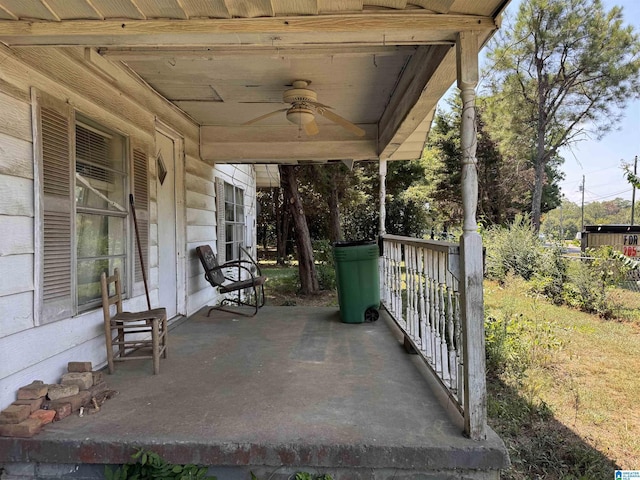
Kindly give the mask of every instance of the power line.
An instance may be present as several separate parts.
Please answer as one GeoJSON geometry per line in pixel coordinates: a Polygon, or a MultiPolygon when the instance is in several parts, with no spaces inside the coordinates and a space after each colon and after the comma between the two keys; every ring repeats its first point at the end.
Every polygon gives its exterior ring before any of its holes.
{"type": "Polygon", "coordinates": [[[621,191],[616,193],[604,195],[598,195],[593,192],[588,191],[592,196],[590,200],[591,201],[597,201],[603,199],[614,197],[627,193],[631,192],[633,190],[631,189],[626,189],[628,190],[621,191]]]}

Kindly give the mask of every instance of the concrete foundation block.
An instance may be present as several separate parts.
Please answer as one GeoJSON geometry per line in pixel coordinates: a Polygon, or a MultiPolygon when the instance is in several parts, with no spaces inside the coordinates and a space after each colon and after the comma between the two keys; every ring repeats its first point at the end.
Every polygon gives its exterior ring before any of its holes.
{"type": "Polygon", "coordinates": [[[93,376],[91,372],[86,372],[76,373],[72,372],[63,375],[60,382],[64,386],[73,385],[77,385],[80,390],[87,390],[92,387],[93,383],[93,376]]]}
{"type": "Polygon", "coordinates": [[[49,385],[49,389],[47,395],[49,399],[53,401],[79,394],[79,385],[61,385],[55,384],[53,385],[49,385]]]}

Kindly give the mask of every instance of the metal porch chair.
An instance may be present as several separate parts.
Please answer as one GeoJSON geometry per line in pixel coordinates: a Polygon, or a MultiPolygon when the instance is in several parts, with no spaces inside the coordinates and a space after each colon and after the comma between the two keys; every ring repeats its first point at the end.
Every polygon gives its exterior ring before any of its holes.
{"type": "Polygon", "coordinates": [[[159,308],[137,312],[124,312],[122,308],[122,293],[119,269],[115,268],[114,275],[108,277],[104,271],[101,276],[102,299],[108,366],[110,375],[114,372],[114,362],[153,358],[153,374],[159,374],[160,357],[167,358],[167,316],[165,308],[159,308]],[[128,355],[142,348],[151,349],[151,355],[128,355]],[[116,309],[115,314],[111,316],[111,307],[115,303],[116,309]]]}
{"type": "Polygon", "coordinates": [[[259,308],[265,304],[264,285],[266,277],[262,275],[259,265],[253,260],[245,249],[240,248],[248,258],[230,261],[219,266],[216,256],[209,245],[196,246],[196,252],[205,271],[205,278],[214,288],[218,288],[220,293],[224,294],[236,292],[238,297],[225,297],[219,306],[210,307],[207,314],[208,317],[212,310],[221,310],[248,316],[253,316],[257,314],[259,308]],[[250,314],[237,310],[230,310],[224,307],[229,304],[250,307],[254,310],[250,314]],[[243,298],[243,293],[247,294],[248,290],[248,299],[243,298]]]}

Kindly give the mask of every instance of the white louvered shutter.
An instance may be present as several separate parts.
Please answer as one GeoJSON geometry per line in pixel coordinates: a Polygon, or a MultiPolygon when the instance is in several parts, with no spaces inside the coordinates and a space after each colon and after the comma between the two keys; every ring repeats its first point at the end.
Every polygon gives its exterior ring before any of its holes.
{"type": "Polygon", "coordinates": [[[222,264],[226,261],[225,254],[226,248],[225,244],[226,240],[225,229],[225,186],[224,182],[221,178],[215,177],[216,195],[217,223],[217,241],[218,263],[222,264]]]}
{"type": "Polygon", "coordinates": [[[148,155],[144,149],[136,146],[133,149],[133,190],[140,247],[136,244],[134,253],[135,257],[134,278],[135,282],[139,282],[143,281],[142,268],[138,247],[141,250],[144,263],[145,273],[148,273],[149,263],[148,257],[149,245],[149,197],[148,174],[148,155]]]}
{"type": "Polygon", "coordinates": [[[43,305],[41,323],[46,323],[69,317],[73,314],[74,305],[73,292],[73,257],[72,253],[74,233],[73,228],[73,159],[73,112],[69,105],[39,92],[36,95],[39,114],[35,116],[39,124],[40,135],[35,138],[41,177],[42,213],[42,299],[43,305]]]}

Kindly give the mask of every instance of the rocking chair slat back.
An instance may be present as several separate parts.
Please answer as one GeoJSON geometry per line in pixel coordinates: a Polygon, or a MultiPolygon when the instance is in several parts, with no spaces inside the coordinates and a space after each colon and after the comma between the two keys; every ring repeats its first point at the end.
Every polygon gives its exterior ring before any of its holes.
{"type": "Polygon", "coordinates": [[[216,257],[209,245],[197,246],[196,251],[205,270],[205,279],[215,287],[220,287],[225,281],[225,277],[219,265],[216,257]]]}

